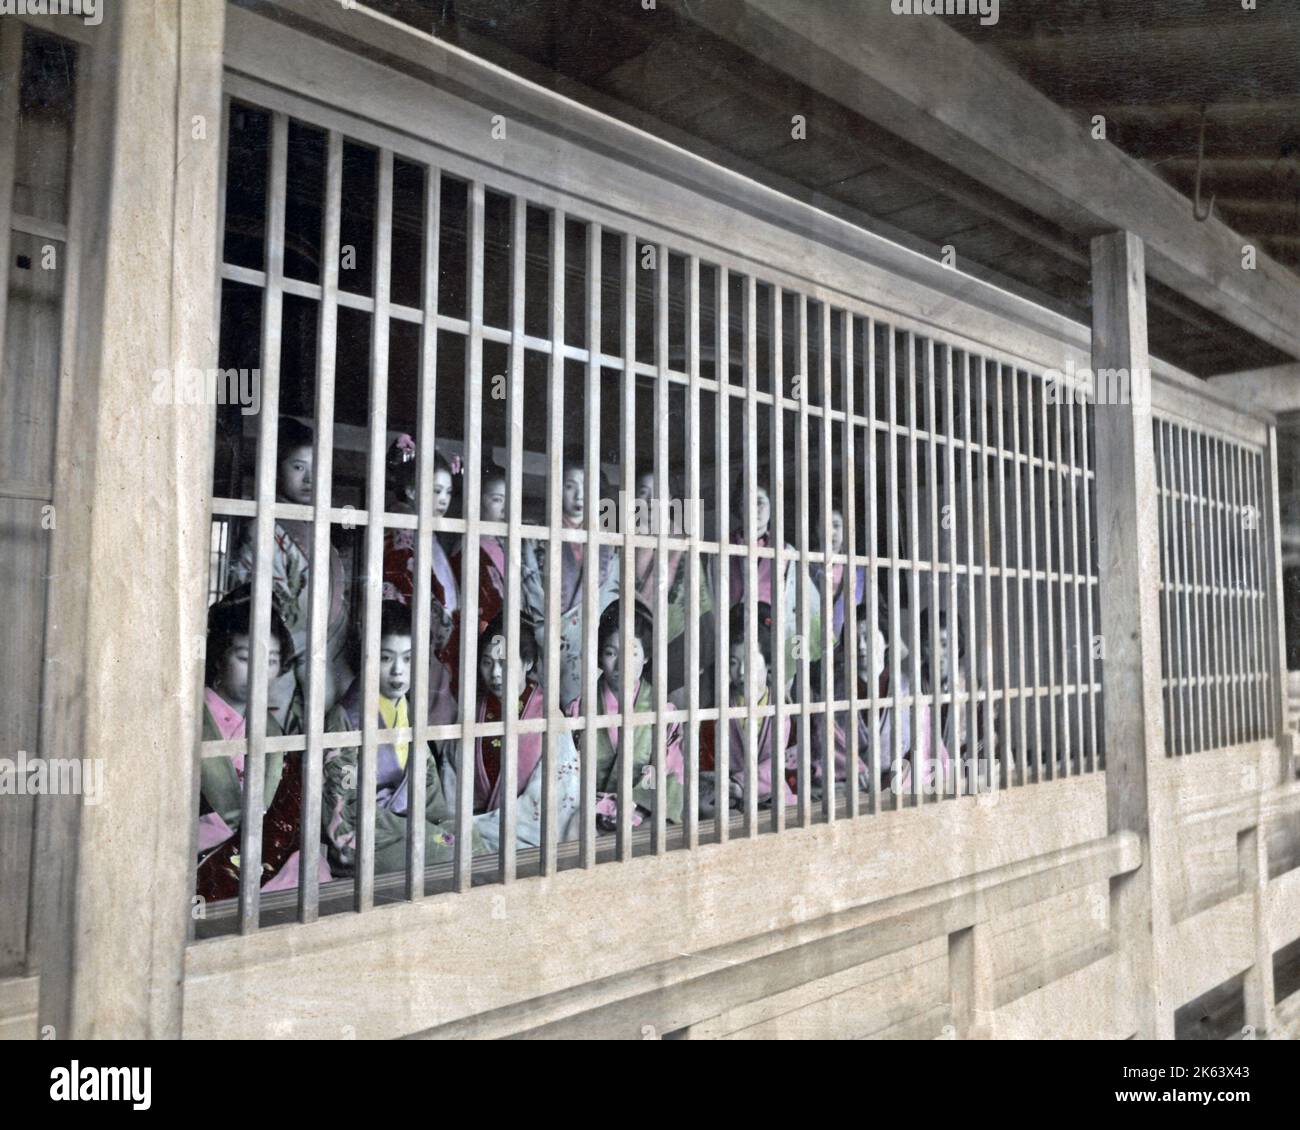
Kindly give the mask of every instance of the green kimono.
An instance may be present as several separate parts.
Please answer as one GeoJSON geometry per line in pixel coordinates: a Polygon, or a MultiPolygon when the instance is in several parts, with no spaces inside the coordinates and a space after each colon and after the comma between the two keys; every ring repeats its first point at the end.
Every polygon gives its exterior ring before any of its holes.
{"type": "MultiPolygon", "coordinates": [[[[332,870],[336,872],[355,868],[358,814],[357,797],[360,746],[324,750],[322,820],[332,870]]],[[[406,770],[391,743],[381,743],[376,748],[375,875],[405,870],[408,802],[408,780],[406,770]]],[[[455,814],[442,789],[438,766],[432,752],[426,748],[425,823],[425,863],[436,863],[451,859],[454,853],[455,814]]],[[[360,679],[326,715],[325,726],[327,732],[361,731],[360,679]]],[[[472,850],[481,850],[482,843],[471,821],[472,850]]]]}
{"type": "MultiPolygon", "coordinates": [[[[667,822],[681,822],[684,802],[684,766],[680,728],[674,724],[668,727],[664,768],[665,782],[656,782],[653,763],[654,725],[647,724],[636,727],[633,746],[632,797],[636,807],[654,813],[658,804],[663,803],[667,822]]],[[[597,813],[612,820],[617,818],[617,802],[623,744],[619,739],[620,729],[598,730],[596,765],[597,813]]],[[[596,693],[600,714],[619,714],[619,699],[617,693],[607,686],[603,674],[597,683],[596,693]]],[[[649,682],[642,678],[634,700],[633,711],[639,713],[654,709],[654,692],[649,682]]],[[[633,826],[641,822],[640,812],[633,812],[633,826]]]]}

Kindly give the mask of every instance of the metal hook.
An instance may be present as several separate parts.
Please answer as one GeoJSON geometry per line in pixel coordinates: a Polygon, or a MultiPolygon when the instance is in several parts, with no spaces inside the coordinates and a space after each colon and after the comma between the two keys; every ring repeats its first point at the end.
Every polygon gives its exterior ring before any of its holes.
{"type": "Polygon", "coordinates": [[[1197,164],[1195,175],[1194,204],[1194,219],[1198,222],[1205,222],[1212,213],[1216,197],[1212,194],[1209,201],[1203,211],[1201,205],[1201,186],[1204,152],[1207,108],[1203,106],[1202,110],[1197,164]]]}

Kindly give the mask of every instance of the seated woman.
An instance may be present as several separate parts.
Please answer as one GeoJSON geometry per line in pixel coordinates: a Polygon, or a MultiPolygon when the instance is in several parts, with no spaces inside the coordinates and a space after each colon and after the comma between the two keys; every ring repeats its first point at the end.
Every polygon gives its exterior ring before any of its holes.
{"type": "Polygon", "coordinates": [[[931,694],[937,685],[940,697],[939,729],[944,746],[963,761],[972,756],[979,756],[979,736],[977,732],[974,750],[969,747],[967,704],[960,701],[948,702],[948,695],[963,696],[968,689],[962,664],[964,656],[964,638],[960,632],[950,632],[946,611],[941,608],[938,613],[939,650],[937,657],[931,654],[930,609],[920,611],[920,645],[924,693],[931,694]],[[951,653],[956,651],[955,662],[951,653]]]}
{"type": "MultiPolygon", "coordinates": [[[[560,551],[560,594],[561,620],[558,626],[545,624],[545,607],[540,602],[546,590],[546,555],[550,549],[529,541],[522,546],[521,604],[535,623],[544,624],[547,631],[559,630],[561,646],[560,702],[567,709],[582,694],[584,580],[589,557],[586,544],[564,541],[560,551]]],[[[586,492],[585,473],[580,457],[568,454],[563,463],[562,503],[562,522],[565,529],[584,529],[586,492]]],[[[612,545],[600,545],[597,556],[598,566],[595,575],[598,588],[597,607],[599,615],[618,594],[618,572],[615,567],[615,551],[612,545]]]]}
{"type": "MultiPolygon", "coordinates": [[[[293,643],[282,657],[282,671],[271,691],[272,710],[283,725],[293,698],[306,683],[307,637],[310,619],[310,582],[314,538],[312,521],[281,518],[275,524],[270,566],[275,606],[290,634],[293,643]]],[[[313,504],[314,434],[310,428],[289,416],[281,419],[278,432],[276,502],[308,506],[313,504]]],[[[342,561],[336,549],[329,547],[329,605],[327,617],[327,703],[333,703],[352,676],[347,667],[347,599],[342,561]]],[[[250,584],[256,568],[255,521],[247,522],[239,550],[231,562],[230,571],[235,586],[250,584]]]]}
{"type": "MultiPolygon", "coordinates": [[[[860,788],[873,789],[869,777],[869,752],[874,750],[882,784],[886,779],[895,792],[911,791],[911,765],[916,759],[912,738],[912,705],[879,708],[876,732],[871,733],[869,704],[865,701],[857,719],[859,764],[856,772],[860,788]],[[894,725],[898,725],[898,764],[894,760],[894,725]]],[[[900,671],[898,687],[892,688],[886,659],[888,646],[884,630],[863,604],[856,611],[858,636],[857,647],[858,698],[868,700],[875,679],[878,698],[906,698],[912,693],[907,672],[900,671]]],[[[920,706],[919,748],[925,788],[941,793],[952,772],[948,752],[940,736],[934,733],[928,705],[920,706]]],[[[849,752],[846,712],[835,713],[833,743],[836,781],[845,782],[849,752]]],[[[825,735],[825,714],[813,715],[811,730],[813,782],[820,786],[825,735]]],[[[844,675],[846,663],[836,670],[835,698],[842,700],[849,698],[844,675]]]]}
{"type": "MultiPolygon", "coordinates": [[[[389,529],[385,531],[383,558],[384,599],[410,605],[414,595],[414,561],[416,549],[416,531],[412,529],[389,529]]],[[[417,455],[415,443],[408,434],[402,433],[390,446],[387,456],[387,508],[390,512],[413,515],[418,512],[416,479],[417,455]]],[[[457,574],[453,569],[437,533],[432,538],[432,569],[436,589],[440,592],[442,607],[455,621],[459,606],[457,574]]],[[[433,482],[432,513],[435,520],[446,516],[453,497],[453,475],[460,471],[459,459],[453,465],[436,452],[433,482]]]]}
{"type": "MultiPolygon", "coordinates": [[[[847,580],[850,573],[844,564],[833,564],[828,571],[826,565],[818,563],[810,568],[819,596],[819,609],[823,607],[822,603],[829,585],[833,607],[832,637],[833,645],[837,650],[842,636],[846,617],[846,595],[850,597],[854,605],[860,605],[864,601],[866,590],[866,567],[856,566],[851,572],[853,578],[852,593],[848,593],[849,586],[847,580]]],[[[837,499],[833,504],[829,533],[821,539],[829,554],[835,555],[844,552],[844,529],[843,510],[837,499]]]]}
{"type": "MultiPolygon", "coordinates": [[[[686,678],[686,627],[689,614],[688,554],[673,548],[666,553],[667,590],[665,615],[668,650],[665,667],[668,674],[670,698],[676,700],[681,697],[679,683],[686,678]]],[[[671,504],[656,498],[655,476],[651,468],[642,465],[637,471],[634,521],[636,534],[658,535],[660,522],[666,525],[669,537],[699,536],[699,532],[690,528],[691,517],[686,513],[670,514],[671,504]]],[[[635,598],[655,615],[657,608],[657,566],[655,549],[638,547],[634,551],[635,598]]],[[[713,612],[713,595],[706,568],[701,567],[698,576],[700,628],[700,670],[706,670],[712,665],[714,645],[713,612]]]]}
{"type": "MultiPolygon", "coordinates": [[[[816,589],[811,576],[803,576],[792,545],[785,543],[787,557],[782,581],[785,601],[782,630],[787,691],[797,682],[798,664],[805,655],[813,665],[820,661],[822,648],[821,612],[816,589]],[[800,599],[808,608],[808,637],[800,649],[800,599]]],[[[752,508],[745,506],[745,485],[742,477],[735,486],[733,500],[740,503],[740,514],[750,513],[756,547],[769,548],[775,544],[770,529],[771,501],[761,475],[752,508]]],[[[748,564],[744,556],[731,556],[728,599],[733,607],[745,599],[748,564]]],[[[773,592],[774,558],[760,558],[757,562],[757,600],[774,608],[773,592]]],[[[744,545],[746,541],[743,525],[731,533],[731,544],[744,545]]]]}
{"type": "MultiPolygon", "coordinates": [[[[623,663],[634,671],[632,711],[638,713],[652,711],[655,705],[654,688],[644,675],[650,656],[653,628],[649,612],[638,604],[634,611],[632,638],[624,642],[621,632],[620,601],[616,600],[602,614],[598,629],[598,657],[600,672],[596,685],[597,709],[601,714],[620,714],[623,663]]],[[[677,725],[668,725],[663,781],[656,781],[654,761],[654,725],[647,724],[636,727],[632,744],[632,825],[637,826],[662,803],[667,821],[681,821],[684,792],[684,766],[680,731],[677,725]]],[[[618,816],[618,790],[623,758],[628,755],[617,726],[597,730],[596,777],[598,823],[607,831],[616,827],[618,816]]]]}
{"type": "MultiPolygon", "coordinates": [[[[517,734],[517,799],[515,811],[517,847],[532,847],[541,844],[545,734],[541,733],[517,734]]],[[[496,850],[500,841],[500,810],[502,803],[503,737],[480,737],[475,741],[474,784],[475,826],[486,850],[496,850]]],[[[506,676],[505,626],[499,613],[480,635],[478,657],[477,722],[501,722],[506,676]]],[[[557,794],[556,815],[560,843],[578,837],[580,796],[580,760],[570,733],[558,734],[558,756],[555,772],[557,794]]],[[[536,680],[537,647],[531,624],[521,620],[518,657],[521,673],[517,717],[520,721],[545,718],[545,694],[536,680]]],[[[454,756],[444,759],[443,792],[448,798],[456,796],[457,781],[454,756]]]]}
{"type": "MultiPolygon", "coordinates": [[[[753,705],[761,709],[771,703],[771,678],[772,620],[770,607],[760,601],[757,607],[756,641],[759,647],[751,671],[746,667],[745,610],[743,605],[733,607],[731,620],[729,673],[732,706],[743,706],[748,702],[751,682],[757,693],[753,705]]],[[[773,775],[779,779],[783,804],[793,804],[797,798],[787,782],[785,773],[790,734],[790,715],[784,714],[780,735],[774,733],[774,716],[760,718],[757,736],[757,776],[758,802],[760,806],[771,804],[773,775]]],[[[744,718],[733,718],[730,723],[728,755],[730,807],[743,807],[747,770],[746,737],[747,727],[744,718]]],[[[701,770],[707,771],[715,767],[716,722],[710,720],[701,723],[701,770]]],[[[701,781],[701,813],[706,816],[717,808],[716,790],[709,796],[701,781]]]]}
{"type": "MultiPolygon", "coordinates": [[[[409,807],[407,770],[412,742],[401,741],[377,745],[374,852],[375,875],[404,870],[409,807]]],[[[351,873],[355,867],[358,823],[359,746],[325,750],[322,821],[331,864],[336,872],[351,873]]],[[[395,601],[384,601],[381,613],[379,670],[378,723],[380,729],[402,729],[411,726],[407,696],[410,686],[412,632],[409,607],[395,601]]],[[[417,752],[426,758],[424,833],[426,863],[449,860],[454,848],[454,811],[444,797],[438,767],[430,749],[417,752]]],[[[360,731],[363,727],[363,678],[360,674],[326,718],[326,732],[360,731]]]]}
{"type": "MultiPolygon", "coordinates": [[[[495,534],[481,534],[479,542],[478,630],[481,634],[503,608],[506,594],[507,559],[507,541],[495,534]]],[[[521,544],[521,607],[534,633],[544,611],[544,591],[535,555],[529,553],[530,543],[526,541],[521,544]]],[[[480,517],[483,522],[506,523],[508,515],[507,498],[508,481],[507,472],[493,463],[484,468],[480,496],[480,517]]],[[[450,560],[453,574],[458,577],[464,576],[463,539],[450,560]]]]}
{"type": "MultiPolygon", "coordinates": [[[[203,741],[236,740],[245,737],[250,690],[250,591],[244,586],[209,608],[202,735],[203,741]]],[[[203,758],[200,774],[199,862],[196,892],[208,902],[236,896],[238,892],[244,756],[203,758]]],[[[270,891],[296,888],[298,882],[301,787],[301,755],[265,754],[263,794],[265,804],[262,835],[262,889],[270,891]]],[[[268,644],[267,675],[272,684],[280,673],[281,657],[291,652],[292,640],[274,606],[271,613],[272,637],[268,644]]],[[[277,737],[282,731],[273,714],[268,713],[266,734],[277,737]]],[[[331,879],[330,869],[322,856],[319,873],[322,882],[331,879]]]]}

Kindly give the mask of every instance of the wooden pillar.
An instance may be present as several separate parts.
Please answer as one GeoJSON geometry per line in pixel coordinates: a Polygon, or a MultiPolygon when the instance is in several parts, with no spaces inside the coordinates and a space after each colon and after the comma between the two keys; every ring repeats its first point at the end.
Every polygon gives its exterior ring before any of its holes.
{"type": "MultiPolygon", "coordinates": [[[[1142,842],[1142,867],[1111,883],[1111,928],[1118,948],[1121,981],[1116,990],[1135,1003],[1138,1038],[1173,1038],[1175,1005],[1162,990],[1169,959],[1170,915],[1167,866],[1172,815],[1160,785],[1165,752],[1161,678],[1160,575],[1154,445],[1152,431],[1143,243],[1134,233],[1114,232],[1092,240],[1093,314],[1093,371],[1128,370],[1132,392],[1125,403],[1098,403],[1095,410],[1096,485],[1101,621],[1104,655],[1102,670],[1108,821],[1109,831],[1135,831],[1142,842]]],[[[1098,378],[1099,401],[1115,399],[1102,394],[1119,383],[1098,378]]]]}
{"type": "Polygon", "coordinates": [[[87,53],[85,73],[93,114],[80,116],[70,224],[80,249],[72,327],[65,337],[54,490],[56,512],[41,740],[45,756],[86,758],[103,765],[103,796],[93,805],[79,797],[41,796],[37,820],[38,858],[32,940],[41,966],[39,1021],[55,1038],[178,1037],[192,867],[189,860],[205,609],[213,407],[160,395],[159,372],[214,368],[224,4],[216,1],[124,0],[109,7],[87,53]]]}

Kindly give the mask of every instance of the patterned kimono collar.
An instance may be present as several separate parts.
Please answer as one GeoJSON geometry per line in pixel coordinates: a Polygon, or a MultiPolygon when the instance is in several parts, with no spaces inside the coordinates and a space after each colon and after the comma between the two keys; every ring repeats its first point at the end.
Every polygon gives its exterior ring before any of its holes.
{"type": "Polygon", "coordinates": [[[505,556],[504,548],[499,538],[489,535],[483,537],[480,541],[480,552],[490,560],[497,570],[500,576],[504,579],[506,575],[505,556]]]}
{"type": "Polygon", "coordinates": [[[245,719],[243,714],[228,703],[213,688],[205,688],[205,703],[223,740],[231,740],[243,737],[245,730],[245,719]]]}

